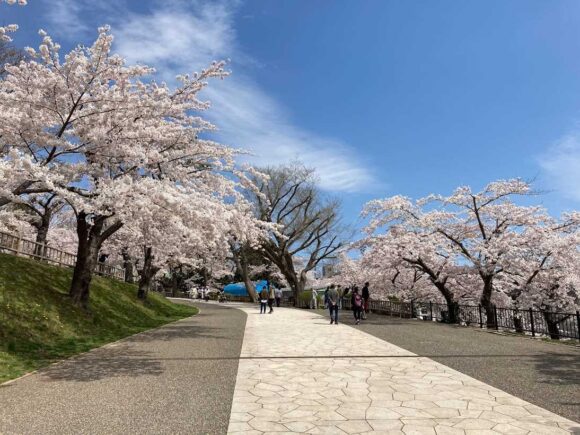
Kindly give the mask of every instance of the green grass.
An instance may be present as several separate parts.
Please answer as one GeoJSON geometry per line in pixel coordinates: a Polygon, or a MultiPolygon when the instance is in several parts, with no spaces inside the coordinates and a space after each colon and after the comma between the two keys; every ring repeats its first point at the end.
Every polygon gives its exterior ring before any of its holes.
{"type": "Polygon", "coordinates": [[[146,302],[138,301],[136,286],[111,279],[94,276],[91,286],[90,313],[73,306],[68,296],[68,290],[73,270],[47,265],[33,260],[0,253],[0,383],[59,360],[102,345],[197,313],[197,309],[190,306],[174,304],[157,294],[150,293],[146,302]]]}

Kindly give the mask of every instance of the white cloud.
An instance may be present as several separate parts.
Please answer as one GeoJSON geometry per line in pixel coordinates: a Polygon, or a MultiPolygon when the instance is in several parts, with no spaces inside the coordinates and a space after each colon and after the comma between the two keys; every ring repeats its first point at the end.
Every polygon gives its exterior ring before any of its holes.
{"type": "Polygon", "coordinates": [[[223,4],[203,4],[195,14],[188,10],[170,7],[159,9],[148,15],[132,14],[113,28],[116,42],[116,49],[131,62],[141,62],[155,67],[166,79],[173,79],[175,75],[204,67],[211,61],[226,56],[234,50],[234,40],[235,36],[232,26],[230,13],[223,4]]]}
{"type": "Polygon", "coordinates": [[[59,36],[64,35],[78,35],[86,33],[89,29],[89,27],[81,18],[84,5],[80,2],[73,0],[62,0],[58,2],[51,2],[47,18],[53,25],[54,32],[59,36]]]}
{"type": "MultiPolygon", "coordinates": [[[[354,148],[338,140],[320,135],[294,125],[285,109],[249,77],[240,72],[242,67],[256,64],[238,45],[234,25],[235,5],[230,2],[208,2],[176,0],[166,0],[148,13],[130,12],[122,15],[117,22],[112,22],[116,50],[130,61],[142,63],[155,67],[164,81],[171,82],[176,75],[200,70],[212,61],[230,58],[234,60],[236,65],[232,75],[222,82],[212,82],[205,94],[212,103],[212,109],[207,113],[219,129],[218,138],[228,144],[250,150],[254,155],[250,161],[262,165],[280,163],[299,160],[316,169],[322,187],[327,190],[351,192],[373,190],[379,186],[371,170],[354,148]]],[[[113,9],[109,8],[108,18],[113,17],[113,9]]]]}
{"type": "Polygon", "coordinates": [[[549,184],[548,188],[555,188],[563,196],[580,202],[580,134],[570,134],[551,146],[538,160],[541,167],[549,184]]]}

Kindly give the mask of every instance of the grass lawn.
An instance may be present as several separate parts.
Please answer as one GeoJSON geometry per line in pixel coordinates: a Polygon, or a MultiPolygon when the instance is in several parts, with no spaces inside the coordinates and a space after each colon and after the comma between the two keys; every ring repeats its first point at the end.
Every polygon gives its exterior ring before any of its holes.
{"type": "Polygon", "coordinates": [[[136,286],[111,279],[94,276],[91,287],[90,313],[73,306],[68,296],[68,290],[73,270],[47,265],[37,261],[0,253],[0,382],[15,378],[50,363],[91,349],[127,336],[196,314],[196,307],[174,304],[157,294],[149,294],[147,302],[138,301],[136,286]]]}

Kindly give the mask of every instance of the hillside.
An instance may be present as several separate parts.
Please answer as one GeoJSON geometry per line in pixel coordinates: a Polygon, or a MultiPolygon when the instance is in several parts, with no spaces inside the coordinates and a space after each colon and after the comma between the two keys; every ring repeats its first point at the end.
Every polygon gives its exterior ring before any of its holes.
{"type": "Polygon", "coordinates": [[[94,277],[91,287],[90,314],[73,306],[67,295],[68,287],[72,277],[72,270],[48,265],[33,260],[0,253],[0,382],[14,378],[55,361],[151,328],[195,314],[197,310],[193,307],[173,304],[157,294],[150,294],[145,303],[136,299],[136,286],[106,278],[94,277]]]}

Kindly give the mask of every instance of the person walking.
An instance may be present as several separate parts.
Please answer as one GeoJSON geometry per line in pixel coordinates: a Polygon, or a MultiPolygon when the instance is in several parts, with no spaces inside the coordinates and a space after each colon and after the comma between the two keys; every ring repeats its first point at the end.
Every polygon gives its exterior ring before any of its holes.
{"type": "Polygon", "coordinates": [[[370,297],[369,286],[369,282],[365,282],[364,286],[362,290],[363,308],[363,319],[366,319],[366,315],[369,311],[369,303],[370,297]]]}
{"type": "Polygon", "coordinates": [[[273,307],[275,299],[275,291],[273,285],[271,288],[268,284],[269,289],[268,300],[268,304],[270,311],[269,309],[269,314],[273,313],[273,307]]]}
{"type": "Polygon", "coordinates": [[[338,314],[339,294],[333,283],[328,290],[328,305],[330,313],[330,324],[338,324],[338,314]]]}
{"type": "Polygon", "coordinates": [[[282,296],[282,291],[280,288],[276,288],[275,291],[275,295],[276,307],[280,307],[282,296]]]}
{"type": "Polygon", "coordinates": [[[260,314],[265,314],[266,312],[266,308],[268,300],[268,292],[265,286],[261,289],[259,297],[260,297],[260,314]]]}
{"type": "Polygon", "coordinates": [[[355,320],[355,324],[357,325],[360,323],[362,310],[363,310],[363,299],[359,293],[359,289],[355,286],[352,291],[351,304],[355,320]]]}
{"type": "Polygon", "coordinates": [[[313,288],[311,291],[311,296],[310,309],[317,309],[317,301],[318,303],[317,297],[317,293],[313,288]]]}
{"type": "Polygon", "coordinates": [[[331,287],[327,287],[324,293],[324,309],[327,309],[328,307],[328,298],[329,288],[331,287]]]}

